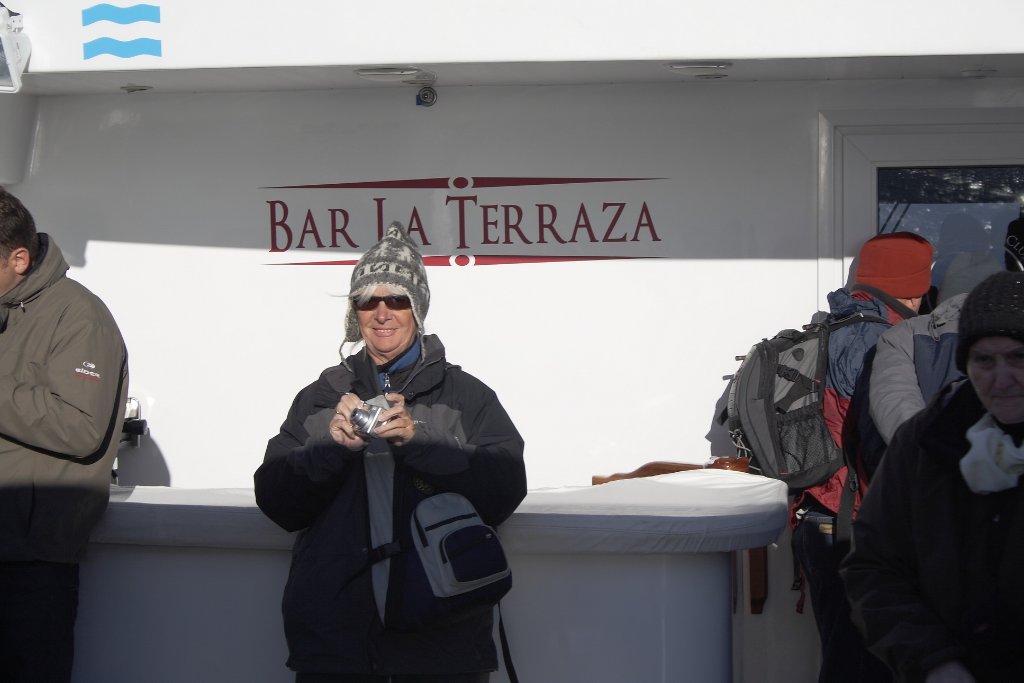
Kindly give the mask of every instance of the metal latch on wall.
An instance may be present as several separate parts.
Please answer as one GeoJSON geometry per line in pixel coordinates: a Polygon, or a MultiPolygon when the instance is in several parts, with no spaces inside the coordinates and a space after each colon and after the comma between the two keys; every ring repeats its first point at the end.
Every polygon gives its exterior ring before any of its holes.
{"type": "Polygon", "coordinates": [[[140,401],[133,397],[127,399],[126,411],[120,441],[121,446],[130,446],[137,447],[140,445],[142,437],[148,434],[148,425],[146,420],[142,418],[140,401]]]}

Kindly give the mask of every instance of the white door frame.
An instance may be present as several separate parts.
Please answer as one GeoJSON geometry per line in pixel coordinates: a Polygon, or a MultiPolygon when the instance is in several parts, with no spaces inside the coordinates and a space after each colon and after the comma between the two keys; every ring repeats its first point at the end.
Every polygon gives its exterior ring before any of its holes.
{"type": "Polygon", "coordinates": [[[846,284],[848,269],[861,244],[877,231],[877,168],[904,166],[1024,165],[1024,108],[975,108],[971,109],[924,109],[823,111],[819,113],[818,206],[818,286],[822,302],[827,293],[846,284]]]}

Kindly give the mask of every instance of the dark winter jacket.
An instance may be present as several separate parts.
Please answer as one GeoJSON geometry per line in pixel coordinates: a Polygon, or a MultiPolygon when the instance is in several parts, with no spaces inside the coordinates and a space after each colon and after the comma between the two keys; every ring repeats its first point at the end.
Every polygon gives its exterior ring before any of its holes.
{"type": "Polygon", "coordinates": [[[119,446],[128,382],[126,350],[119,330],[106,306],[82,285],[66,277],[68,266],[56,244],[45,234],[40,234],[41,248],[36,262],[23,280],[0,298],[0,561],[26,561],[77,562],[93,528],[107,507],[112,466],[119,446]]]}
{"type": "Polygon", "coordinates": [[[495,526],[509,517],[527,493],[522,439],[492,390],[457,366],[446,363],[443,346],[435,336],[425,336],[420,360],[409,371],[390,378],[393,391],[403,394],[417,430],[413,439],[403,447],[391,447],[382,439],[373,439],[364,451],[353,452],[332,442],[327,427],[342,394],[352,391],[365,400],[381,393],[375,368],[364,350],[325,372],[297,395],[279,434],[269,441],[264,463],[255,474],[257,504],[274,521],[287,530],[300,530],[282,603],[291,669],[305,673],[444,674],[494,670],[497,666],[490,613],[414,632],[400,632],[385,628],[379,615],[369,563],[372,546],[367,506],[388,496],[378,488],[369,493],[368,481],[378,481],[376,462],[394,460],[392,486],[395,533],[409,524],[411,504],[427,489],[438,492],[455,491],[469,498],[486,522],[495,526]]]}
{"type": "Polygon", "coordinates": [[[980,683],[1020,680],[1024,667],[1024,650],[1019,645],[1024,622],[1024,486],[989,495],[973,494],[964,482],[957,463],[969,449],[965,431],[980,419],[984,411],[970,383],[963,382],[947,387],[925,411],[916,415],[897,431],[853,525],[853,549],[841,569],[855,620],[872,652],[883,659],[904,681],[922,681],[929,670],[946,661],[960,658],[980,683]]]}

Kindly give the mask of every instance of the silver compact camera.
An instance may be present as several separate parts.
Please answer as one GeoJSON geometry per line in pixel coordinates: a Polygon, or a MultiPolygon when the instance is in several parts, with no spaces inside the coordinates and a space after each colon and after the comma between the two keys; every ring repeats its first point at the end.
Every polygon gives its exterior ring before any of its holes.
{"type": "Polygon", "coordinates": [[[365,407],[353,410],[350,418],[355,432],[362,437],[367,439],[375,437],[373,431],[378,424],[384,424],[380,420],[381,414],[392,406],[385,398],[382,394],[363,402],[365,407]]]}

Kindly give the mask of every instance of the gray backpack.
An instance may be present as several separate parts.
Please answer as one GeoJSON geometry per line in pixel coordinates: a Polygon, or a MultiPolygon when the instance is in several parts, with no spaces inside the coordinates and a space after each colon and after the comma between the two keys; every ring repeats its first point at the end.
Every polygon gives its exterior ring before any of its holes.
{"type": "Polygon", "coordinates": [[[727,405],[720,420],[727,424],[731,439],[739,455],[750,459],[750,471],[787,482],[791,493],[825,482],[844,464],[842,449],[837,446],[826,424],[823,411],[828,363],[829,336],[835,330],[851,323],[864,322],[890,323],[880,317],[858,313],[839,320],[832,320],[820,312],[800,330],[786,329],[755,344],[745,356],[729,385],[727,405]]]}

